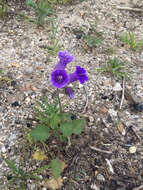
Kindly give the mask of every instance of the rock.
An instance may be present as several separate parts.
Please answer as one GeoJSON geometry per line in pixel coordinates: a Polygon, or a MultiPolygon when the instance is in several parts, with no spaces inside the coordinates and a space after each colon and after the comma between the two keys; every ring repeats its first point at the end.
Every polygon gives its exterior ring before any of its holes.
{"type": "Polygon", "coordinates": [[[19,106],[19,103],[16,101],[11,104],[12,107],[16,107],[19,106]]]}
{"type": "Polygon", "coordinates": [[[91,187],[91,189],[96,190],[100,190],[100,189],[96,184],[92,184],[91,187]]]}
{"type": "Polygon", "coordinates": [[[119,82],[115,83],[114,88],[113,86],[113,91],[122,91],[122,88],[119,82]]]}
{"type": "Polygon", "coordinates": [[[31,100],[28,96],[25,100],[25,103],[28,104],[29,104],[31,100]]]}
{"type": "Polygon", "coordinates": [[[82,84],[79,84],[79,89],[84,87],[83,86],[82,84]]]}
{"type": "Polygon", "coordinates": [[[1,149],[2,154],[3,153],[6,153],[6,149],[4,145],[1,149]]]}
{"type": "Polygon", "coordinates": [[[137,111],[142,112],[143,110],[143,103],[139,103],[141,102],[134,104],[133,103],[133,108],[137,111]]]}
{"type": "Polygon", "coordinates": [[[28,74],[32,74],[34,72],[34,68],[32,67],[27,67],[25,70],[25,72],[28,76],[28,74]]]}
{"type": "Polygon", "coordinates": [[[97,176],[97,180],[101,181],[105,181],[105,179],[103,175],[99,173],[97,176]]]}
{"type": "Polygon", "coordinates": [[[93,116],[89,116],[89,122],[92,123],[94,122],[94,117],[93,116]]]}
{"type": "Polygon", "coordinates": [[[117,117],[117,111],[116,111],[113,109],[109,109],[108,112],[109,113],[111,117],[117,117]]]}
{"type": "Polygon", "coordinates": [[[133,190],[143,190],[143,185],[138,186],[140,187],[133,188],[133,190]]]}
{"type": "Polygon", "coordinates": [[[9,141],[15,140],[16,139],[16,135],[14,134],[13,134],[9,137],[9,141]]]}
{"type": "Polygon", "coordinates": [[[126,132],[124,126],[125,125],[121,122],[120,121],[117,125],[117,127],[120,133],[124,136],[125,136],[126,132]]]}
{"type": "Polygon", "coordinates": [[[114,122],[113,121],[111,115],[110,117],[110,113],[107,118],[107,122],[110,123],[114,122]]]}
{"type": "Polygon", "coordinates": [[[108,111],[108,110],[105,106],[101,106],[103,107],[100,107],[99,111],[102,113],[107,113],[108,111]]]}
{"type": "Polygon", "coordinates": [[[16,86],[17,82],[13,80],[12,82],[11,80],[11,86],[16,86]]]}

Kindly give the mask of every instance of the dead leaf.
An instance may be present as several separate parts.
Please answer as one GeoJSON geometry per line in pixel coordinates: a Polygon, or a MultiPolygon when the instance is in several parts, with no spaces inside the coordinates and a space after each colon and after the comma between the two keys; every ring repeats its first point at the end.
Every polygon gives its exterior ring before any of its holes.
{"type": "Polygon", "coordinates": [[[57,180],[54,178],[53,177],[46,181],[42,181],[42,185],[45,187],[49,188],[53,190],[59,189],[62,185],[63,179],[62,180],[61,175],[57,180]]]}
{"type": "Polygon", "coordinates": [[[126,44],[123,46],[127,49],[130,49],[131,48],[130,45],[126,44]]]}
{"type": "Polygon", "coordinates": [[[41,66],[37,66],[36,69],[38,70],[42,70],[44,68],[41,66]]]}
{"type": "Polygon", "coordinates": [[[61,161],[61,165],[62,171],[68,166],[64,163],[66,162],[61,161]]]}
{"type": "Polygon", "coordinates": [[[101,106],[103,107],[100,107],[99,111],[102,113],[107,113],[108,111],[108,110],[105,106],[101,106]]]}
{"type": "Polygon", "coordinates": [[[34,159],[39,161],[42,160],[43,160],[47,158],[44,152],[42,151],[38,151],[40,150],[37,151],[32,155],[34,159]]]}
{"type": "Polygon", "coordinates": [[[96,169],[94,175],[95,173],[95,178],[98,174],[98,171],[96,169]]]}
{"type": "Polygon", "coordinates": [[[126,132],[124,128],[124,126],[122,122],[119,122],[117,126],[118,129],[120,133],[124,136],[125,136],[126,132]]]}
{"type": "Polygon", "coordinates": [[[37,91],[38,90],[35,86],[31,86],[31,88],[33,91],[37,91]]]}
{"type": "Polygon", "coordinates": [[[30,83],[26,83],[25,88],[26,92],[27,91],[31,88],[31,84],[30,83]]]}
{"type": "Polygon", "coordinates": [[[21,66],[17,63],[13,63],[15,62],[9,64],[13,67],[19,67],[21,66]]]}

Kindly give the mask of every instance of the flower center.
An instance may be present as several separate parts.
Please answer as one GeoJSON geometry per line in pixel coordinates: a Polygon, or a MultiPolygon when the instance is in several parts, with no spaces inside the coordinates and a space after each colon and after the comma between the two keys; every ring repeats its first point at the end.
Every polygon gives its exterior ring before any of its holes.
{"type": "Polygon", "coordinates": [[[57,78],[57,82],[62,82],[63,78],[63,76],[62,75],[58,75],[57,78]]]}

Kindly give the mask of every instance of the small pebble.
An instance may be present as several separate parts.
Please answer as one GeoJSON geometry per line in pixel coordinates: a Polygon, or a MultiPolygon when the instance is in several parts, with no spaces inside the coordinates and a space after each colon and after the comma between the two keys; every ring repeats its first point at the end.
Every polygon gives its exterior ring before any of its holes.
{"type": "Polygon", "coordinates": [[[25,100],[25,103],[28,104],[29,104],[31,100],[28,96],[25,100]]]}
{"type": "Polygon", "coordinates": [[[34,72],[34,68],[33,67],[29,67],[25,69],[25,73],[28,74],[32,74],[34,72]]]}
{"type": "Polygon", "coordinates": [[[91,187],[91,189],[96,190],[100,190],[100,189],[96,184],[92,184],[91,187]]]}
{"type": "Polygon", "coordinates": [[[97,180],[101,181],[105,181],[105,179],[103,175],[102,174],[98,174],[97,176],[97,180]]]}
{"type": "Polygon", "coordinates": [[[110,117],[110,113],[107,118],[107,122],[110,123],[114,122],[113,121],[111,115],[110,117]]]}
{"type": "Polygon", "coordinates": [[[29,128],[33,125],[31,123],[27,123],[27,127],[29,128]]]}
{"type": "Polygon", "coordinates": [[[109,109],[108,112],[109,113],[111,117],[117,117],[117,111],[116,111],[113,109],[109,109]]]}
{"type": "Polygon", "coordinates": [[[6,149],[4,145],[1,149],[2,154],[3,153],[6,153],[6,149]]]}
{"type": "Polygon", "coordinates": [[[101,98],[105,100],[108,99],[108,96],[104,95],[101,93],[100,94],[101,98]]]}
{"type": "Polygon", "coordinates": [[[84,87],[83,86],[82,84],[79,84],[79,89],[84,87]]]}
{"type": "Polygon", "coordinates": [[[11,180],[12,179],[12,175],[8,175],[7,178],[7,180],[11,180]]]}
{"type": "Polygon", "coordinates": [[[133,154],[136,152],[137,148],[135,146],[131,146],[129,149],[129,151],[132,155],[133,154]]]}
{"type": "Polygon", "coordinates": [[[47,188],[43,187],[42,190],[47,190],[47,188]]]}
{"type": "Polygon", "coordinates": [[[12,82],[11,80],[11,86],[15,86],[17,83],[17,82],[13,80],[12,82]]]}
{"type": "Polygon", "coordinates": [[[11,104],[12,107],[16,107],[19,106],[19,103],[16,101],[11,104]]]}
{"type": "Polygon", "coordinates": [[[73,114],[71,116],[71,120],[76,120],[77,118],[77,116],[73,114]]]}
{"type": "Polygon", "coordinates": [[[93,116],[89,116],[89,122],[93,123],[94,121],[94,117],[93,116]]]}
{"type": "Polygon", "coordinates": [[[133,105],[134,109],[137,111],[142,112],[143,110],[143,103],[137,103],[133,105]]]}
{"type": "Polygon", "coordinates": [[[14,134],[13,134],[9,137],[9,141],[15,140],[16,139],[16,135],[14,134]]]}

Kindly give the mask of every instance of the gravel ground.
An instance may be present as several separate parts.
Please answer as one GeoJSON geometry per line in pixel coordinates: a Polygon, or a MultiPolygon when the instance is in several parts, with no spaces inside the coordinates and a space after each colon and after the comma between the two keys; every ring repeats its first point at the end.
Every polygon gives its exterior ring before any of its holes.
{"type": "MultiPolygon", "coordinates": [[[[141,190],[143,185],[143,117],[142,113],[143,109],[143,51],[133,51],[121,43],[117,36],[129,30],[134,32],[137,40],[143,40],[143,13],[117,9],[117,6],[137,8],[143,9],[143,2],[135,0],[108,0],[89,0],[77,2],[66,6],[60,5],[56,7],[56,23],[58,31],[57,36],[61,49],[68,51],[75,57],[75,61],[68,66],[68,72],[73,71],[76,65],[80,65],[86,69],[90,80],[86,84],[87,97],[82,85],[78,84],[74,84],[75,92],[75,99],[71,100],[65,95],[61,95],[62,102],[67,105],[66,110],[76,114],[80,114],[87,119],[87,125],[81,136],[73,136],[71,147],[67,151],[63,150],[61,154],[68,166],[62,174],[63,180],[63,186],[60,188],[67,190],[73,189],[90,190],[88,189],[101,190],[141,190]],[[112,77],[107,73],[98,75],[96,69],[104,66],[107,60],[114,55],[125,62],[127,62],[126,69],[131,75],[131,79],[125,81],[125,96],[121,110],[120,106],[122,91],[122,80],[118,80],[112,77]],[[91,50],[84,51],[85,45],[77,32],[82,27],[86,33],[90,30],[90,23],[93,24],[98,32],[103,32],[104,39],[101,45],[91,50]],[[113,52],[106,51],[113,48],[113,52]],[[79,179],[74,176],[78,173],[79,179]],[[85,111],[85,104],[88,103],[85,111]]],[[[24,157],[27,162],[23,167],[28,171],[34,169],[43,163],[36,163],[32,158],[33,150],[25,144],[24,136],[27,130],[37,123],[33,121],[34,115],[32,107],[41,96],[46,95],[51,103],[55,89],[51,86],[50,79],[50,73],[54,67],[58,60],[57,55],[52,56],[42,47],[48,44],[50,40],[49,33],[51,28],[48,24],[43,28],[37,28],[35,24],[31,22],[27,22],[22,18],[17,15],[14,11],[24,13],[27,15],[34,15],[34,13],[25,7],[24,2],[13,2],[9,1],[9,7],[11,12],[5,20],[0,21],[0,126],[0,152],[7,158],[15,161],[16,164],[21,163],[24,157]]],[[[9,171],[4,161],[0,158],[0,166],[1,170],[0,174],[1,180],[0,185],[4,190],[9,189],[19,189],[18,184],[12,184],[7,187],[3,186],[9,181],[2,175],[9,171]]],[[[26,189],[33,190],[42,190],[49,189],[40,183],[28,180],[26,189]]],[[[44,174],[40,177],[45,178],[44,174]]]]}

